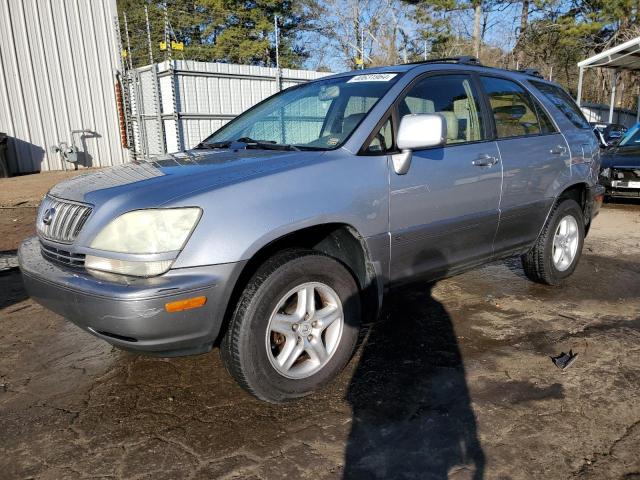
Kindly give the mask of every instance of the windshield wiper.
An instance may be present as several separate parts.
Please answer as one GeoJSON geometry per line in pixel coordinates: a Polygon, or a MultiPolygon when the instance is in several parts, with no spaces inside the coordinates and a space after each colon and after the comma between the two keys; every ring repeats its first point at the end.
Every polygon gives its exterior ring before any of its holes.
{"type": "Polygon", "coordinates": [[[231,148],[238,149],[242,148],[251,149],[280,150],[285,150],[298,151],[301,149],[294,145],[286,144],[279,144],[274,141],[260,140],[256,140],[249,137],[242,137],[233,141],[207,142],[202,142],[195,146],[194,149],[220,149],[231,148]]]}
{"type": "Polygon", "coordinates": [[[249,137],[241,137],[234,142],[240,143],[244,143],[247,149],[254,148],[269,150],[286,150],[299,151],[300,149],[294,145],[288,144],[279,144],[274,141],[260,140],[256,140],[249,137]]]}
{"type": "Polygon", "coordinates": [[[195,146],[194,149],[211,149],[224,148],[228,148],[232,142],[230,141],[224,141],[220,142],[213,142],[209,143],[205,142],[202,142],[195,146]]]}

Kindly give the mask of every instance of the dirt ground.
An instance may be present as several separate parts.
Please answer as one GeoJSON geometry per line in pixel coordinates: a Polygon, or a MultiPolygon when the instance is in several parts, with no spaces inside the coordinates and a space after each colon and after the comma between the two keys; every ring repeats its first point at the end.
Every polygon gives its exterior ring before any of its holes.
{"type": "MultiPolygon", "coordinates": [[[[191,479],[236,478],[475,479],[640,479],[640,203],[607,204],[593,226],[578,269],[563,289],[535,285],[525,279],[517,261],[497,263],[433,285],[416,285],[394,293],[380,322],[369,329],[367,340],[338,380],[318,394],[285,406],[270,406],[253,399],[236,386],[222,367],[216,351],[192,358],[158,359],[122,352],[91,336],[27,299],[17,271],[0,274],[0,479],[118,478],[191,479]],[[549,357],[571,350],[579,355],[572,366],[562,372],[549,357]]],[[[33,209],[0,209],[0,226],[5,247],[32,228],[33,209]]]]}
{"type": "Polygon", "coordinates": [[[44,195],[52,186],[68,178],[84,173],[88,173],[93,169],[83,169],[76,171],[66,171],[46,172],[3,179],[0,179],[0,252],[16,249],[22,239],[35,233],[34,223],[37,206],[44,195]]]}

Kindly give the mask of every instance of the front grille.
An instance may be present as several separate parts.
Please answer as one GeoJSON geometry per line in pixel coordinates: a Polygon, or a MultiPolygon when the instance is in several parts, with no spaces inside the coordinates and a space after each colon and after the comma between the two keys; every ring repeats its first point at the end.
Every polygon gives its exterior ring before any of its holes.
{"type": "Polygon", "coordinates": [[[640,181],[640,169],[634,169],[612,168],[612,180],[635,181],[640,181]]]}
{"type": "Polygon", "coordinates": [[[83,204],[63,200],[59,200],[47,195],[43,200],[38,212],[37,225],[38,232],[42,238],[61,243],[72,243],[80,232],[90,215],[92,211],[91,207],[83,204]]]}
{"type": "Polygon", "coordinates": [[[44,258],[52,262],[66,266],[78,268],[84,267],[85,259],[85,254],[79,254],[56,248],[41,243],[41,252],[44,258]]]}

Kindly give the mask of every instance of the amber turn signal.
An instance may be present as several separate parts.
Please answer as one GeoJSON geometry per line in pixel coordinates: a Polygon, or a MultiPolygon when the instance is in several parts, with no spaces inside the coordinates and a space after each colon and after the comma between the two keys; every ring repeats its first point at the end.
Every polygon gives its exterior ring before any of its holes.
{"type": "Polygon", "coordinates": [[[199,296],[167,303],[165,305],[165,310],[170,313],[173,313],[182,311],[201,307],[206,304],[207,299],[206,296],[199,296]]]}

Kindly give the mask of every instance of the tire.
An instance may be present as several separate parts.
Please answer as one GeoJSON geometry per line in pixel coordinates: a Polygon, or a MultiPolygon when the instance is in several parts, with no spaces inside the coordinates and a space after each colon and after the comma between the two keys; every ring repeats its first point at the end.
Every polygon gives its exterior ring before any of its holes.
{"type": "Polygon", "coordinates": [[[345,367],[352,355],[358,338],[361,316],[360,293],[353,276],[341,263],[330,257],[312,250],[287,250],[274,255],[261,266],[247,284],[238,302],[226,333],[221,343],[221,358],[230,375],[247,391],[262,400],[273,403],[280,403],[307,395],[327,384],[345,367]],[[289,348],[305,348],[292,366],[280,365],[282,358],[290,358],[283,354],[290,351],[292,356],[298,351],[289,348]],[[311,307],[298,311],[302,304],[300,298],[312,298],[316,311],[309,316],[301,312],[313,311],[311,307]],[[324,316],[329,323],[329,316],[336,318],[321,332],[323,324],[321,313],[335,308],[334,314],[324,316]],[[313,345],[322,347],[326,355],[319,355],[313,345]],[[275,322],[282,318],[293,323],[275,322]]]}
{"type": "Polygon", "coordinates": [[[524,272],[529,279],[535,282],[553,286],[558,286],[573,273],[579,261],[584,243],[585,233],[584,219],[582,210],[576,201],[572,199],[565,198],[558,201],[548,218],[538,239],[530,251],[521,257],[524,272]],[[554,248],[554,239],[558,240],[558,245],[566,245],[569,251],[572,251],[573,237],[563,243],[556,235],[560,232],[561,224],[566,218],[566,222],[562,225],[569,225],[569,233],[574,225],[576,229],[577,242],[573,256],[566,254],[567,250],[559,247],[554,248]],[[554,254],[563,257],[557,264],[554,260],[554,254]],[[558,249],[564,251],[558,253],[558,249]]]}

